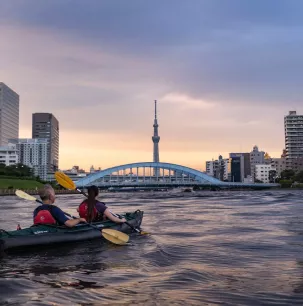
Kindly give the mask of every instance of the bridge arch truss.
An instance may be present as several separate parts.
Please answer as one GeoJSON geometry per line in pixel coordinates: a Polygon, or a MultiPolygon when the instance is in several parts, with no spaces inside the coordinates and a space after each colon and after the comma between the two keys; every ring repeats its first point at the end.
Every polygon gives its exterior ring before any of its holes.
{"type": "Polygon", "coordinates": [[[201,185],[206,185],[213,186],[224,185],[225,183],[215,178],[211,177],[200,171],[187,167],[171,163],[155,162],[141,162],[137,163],[132,163],[113,167],[91,174],[86,177],[82,178],[76,182],[76,187],[86,187],[92,185],[97,185],[98,187],[123,186],[129,186],[160,185],[192,185],[196,184],[201,185]]]}

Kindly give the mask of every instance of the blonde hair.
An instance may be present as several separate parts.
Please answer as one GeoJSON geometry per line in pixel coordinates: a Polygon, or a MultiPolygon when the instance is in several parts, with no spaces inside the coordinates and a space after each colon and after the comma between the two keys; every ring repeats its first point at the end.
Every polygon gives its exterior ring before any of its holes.
{"type": "Polygon", "coordinates": [[[46,200],[50,200],[51,195],[54,191],[53,187],[49,184],[45,184],[39,191],[39,195],[42,201],[46,200]]]}

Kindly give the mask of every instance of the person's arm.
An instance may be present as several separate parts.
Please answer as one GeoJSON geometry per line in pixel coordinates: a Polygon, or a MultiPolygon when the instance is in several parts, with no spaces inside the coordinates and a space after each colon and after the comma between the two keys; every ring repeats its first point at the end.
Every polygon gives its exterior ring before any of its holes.
{"type": "Polygon", "coordinates": [[[59,208],[56,206],[55,205],[52,209],[52,214],[53,216],[57,221],[60,225],[65,225],[68,227],[73,227],[81,222],[85,222],[86,224],[86,220],[83,218],[71,219],[67,218],[63,211],[59,208]]]}
{"type": "Polygon", "coordinates": [[[112,214],[108,208],[107,208],[104,212],[103,214],[110,220],[117,223],[122,223],[126,222],[126,219],[124,218],[120,219],[116,217],[113,215],[112,214]]]}
{"type": "Polygon", "coordinates": [[[79,218],[75,219],[71,219],[67,220],[64,224],[68,227],[73,227],[82,222],[87,223],[86,219],[82,218],[79,218]]]}

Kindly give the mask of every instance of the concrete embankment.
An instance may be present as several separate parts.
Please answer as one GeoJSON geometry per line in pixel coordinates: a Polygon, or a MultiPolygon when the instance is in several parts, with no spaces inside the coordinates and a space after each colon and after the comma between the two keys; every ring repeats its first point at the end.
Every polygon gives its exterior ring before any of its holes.
{"type": "MultiPolygon", "coordinates": [[[[6,196],[10,195],[14,196],[15,194],[16,189],[0,189],[0,196],[6,196]]],[[[75,194],[79,193],[77,191],[69,190],[55,190],[56,194],[56,195],[65,194],[75,194]]],[[[36,189],[24,189],[23,191],[31,195],[38,195],[38,190],[36,189]]]]}

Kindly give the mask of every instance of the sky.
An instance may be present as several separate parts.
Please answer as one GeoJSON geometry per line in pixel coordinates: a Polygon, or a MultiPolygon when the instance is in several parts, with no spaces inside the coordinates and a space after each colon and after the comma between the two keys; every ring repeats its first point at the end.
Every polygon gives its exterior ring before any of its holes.
{"type": "Polygon", "coordinates": [[[60,148],[59,165],[62,170],[77,165],[87,170],[91,166],[105,168],[133,162],[153,161],[153,140],[154,99],[158,100],[158,110],[160,161],[174,163],[205,171],[205,160],[217,159],[219,153],[228,158],[228,152],[250,152],[255,144],[273,157],[279,157],[284,147],[284,117],[291,109],[303,114],[303,60],[303,2],[299,0],[156,0],[152,1],[130,0],[0,0],[0,80],[20,94],[20,137],[31,137],[31,121],[33,112],[51,112],[60,122],[60,148]]]}

